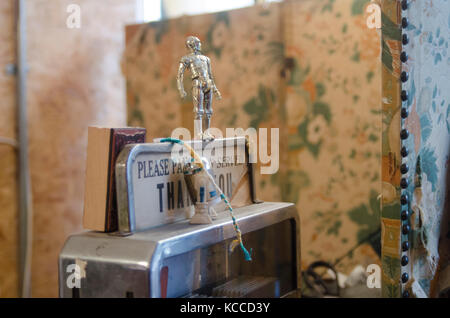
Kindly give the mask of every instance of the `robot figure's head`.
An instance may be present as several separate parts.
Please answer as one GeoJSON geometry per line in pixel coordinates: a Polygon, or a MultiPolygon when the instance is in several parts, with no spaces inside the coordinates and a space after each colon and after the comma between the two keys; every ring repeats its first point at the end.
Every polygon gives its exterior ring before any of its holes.
{"type": "Polygon", "coordinates": [[[189,36],[186,40],[186,47],[192,52],[200,52],[201,50],[201,43],[199,39],[197,37],[193,36],[189,36]]]}

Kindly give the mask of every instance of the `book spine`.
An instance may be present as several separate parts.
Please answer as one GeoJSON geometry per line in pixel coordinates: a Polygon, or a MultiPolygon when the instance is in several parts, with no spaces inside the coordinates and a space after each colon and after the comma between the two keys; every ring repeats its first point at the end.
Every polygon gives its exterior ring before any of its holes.
{"type": "Polygon", "coordinates": [[[129,144],[141,143],[145,143],[146,128],[125,128],[121,129],[113,128],[111,131],[110,147],[108,169],[109,169],[108,176],[108,188],[106,209],[105,218],[106,216],[105,225],[105,232],[113,232],[118,230],[117,200],[116,199],[115,165],[116,159],[125,146],[129,144]]]}

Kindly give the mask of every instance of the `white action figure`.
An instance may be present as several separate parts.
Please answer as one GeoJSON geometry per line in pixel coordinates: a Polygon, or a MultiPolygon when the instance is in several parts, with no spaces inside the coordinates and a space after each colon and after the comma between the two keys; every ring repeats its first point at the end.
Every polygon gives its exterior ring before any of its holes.
{"type": "Polygon", "coordinates": [[[211,117],[213,112],[212,107],[213,92],[220,101],[221,95],[215,84],[211,70],[211,63],[209,58],[201,54],[201,42],[196,36],[189,36],[186,41],[186,46],[190,53],[181,58],[177,77],[177,86],[182,100],[187,95],[184,89],[183,82],[183,75],[186,69],[190,70],[192,77],[192,96],[193,100],[195,117],[194,124],[194,131],[197,135],[197,139],[211,139],[213,137],[207,133],[203,134],[202,121],[204,114],[206,130],[210,128],[211,117]]]}

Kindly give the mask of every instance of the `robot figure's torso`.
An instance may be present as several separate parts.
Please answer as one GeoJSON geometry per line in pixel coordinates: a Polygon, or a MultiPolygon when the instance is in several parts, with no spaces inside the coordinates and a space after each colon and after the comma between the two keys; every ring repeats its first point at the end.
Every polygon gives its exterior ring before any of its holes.
{"type": "Polygon", "coordinates": [[[206,84],[211,81],[210,76],[208,71],[209,67],[209,58],[203,55],[197,54],[190,54],[185,56],[181,59],[181,63],[182,63],[190,70],[192,79],[198,79],[203,83],[201,84],[206,84]]]}

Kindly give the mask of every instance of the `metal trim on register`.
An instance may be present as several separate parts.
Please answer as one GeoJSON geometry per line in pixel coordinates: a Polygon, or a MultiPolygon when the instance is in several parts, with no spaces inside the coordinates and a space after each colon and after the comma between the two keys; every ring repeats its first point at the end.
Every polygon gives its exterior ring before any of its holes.
{"type": "MultiPolygon", "coordinates": [[[[225,213],[211,224],[194,226],[189,224],[188,219],[137,233],[124,237],[119,237],[105,233],[87,232],[71,236],[67,241],[59,257],[59,276],[60,297],[72,297],[73,290],[66,286],[66,281],[69,274],[65,270],[68,265],[81,261],[86,264],[84,276],[81,282],[81,287],[78,291],[80,297],[123,297],[128,292],[132,292],[135,297],[161,297],[160,290],[160,270],[164,259],[222,242],[235,236],[232,221],[225,213]],[[103,277],[114,277],[121,279],[99,279],[103,277]]],[[[243,234],[253,232],[287,220],[293,220],[295,224],[294,244],[295,252],[295,275],[297,290],[301,287],[300,254],[300,219],[294,204],[290,203],[266,202],[235,209],[236,217],[243,234]]]]}

